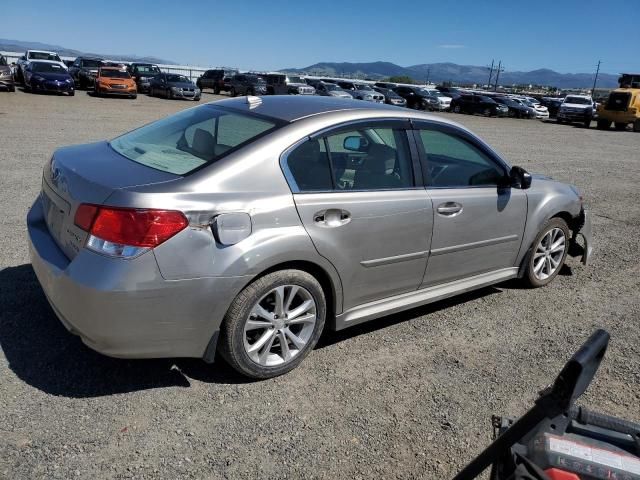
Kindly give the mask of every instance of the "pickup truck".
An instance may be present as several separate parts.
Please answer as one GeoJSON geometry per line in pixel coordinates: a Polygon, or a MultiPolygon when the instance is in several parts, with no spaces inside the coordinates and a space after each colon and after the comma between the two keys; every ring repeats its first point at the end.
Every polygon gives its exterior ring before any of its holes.
{"type": "Polygon", "coordinates": [[[557,123],[581,123],[588,129],[596,111],[596,106],[591,96],[585,95],[567,95],[560,106],[557,115],[557,123]]]}
{"type": "Polygon", "coordinates": [[[17,82],[24,83],[24,74],[27,67],[31,61],[40,60],[44,60],[57,63],[67,70],[67,66],[61,59],[57,53],[51,51],[33,50],[27,50],[23,56],[18,59],[15,73],[17,82]]]}
{"type": "Polygon", "coordinates": [[[305,80],[300,77],[277,73],[261,75],[265,80],[267,84],[267,93],[271,95],[286,95],[290,94],[297,95],[315,95],[315,88],[307,84],[305,80]]]}

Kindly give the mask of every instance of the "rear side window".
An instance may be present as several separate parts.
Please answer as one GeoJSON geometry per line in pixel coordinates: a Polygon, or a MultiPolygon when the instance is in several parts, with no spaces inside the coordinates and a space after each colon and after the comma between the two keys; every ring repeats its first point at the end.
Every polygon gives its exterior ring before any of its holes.
{"type": "Polygon", "coordinates": [[[490,186],[499,184],[504,175],[503,168],[490,158],[477,147],[468,141],[455,135],[435,130],[422,129],[420,135],[427,157],[428,185],[432,187],[449,188],[476,186],[490,186]]]}
{"type": "Polygon", "coordinates": [[[326,191],[363,191],[413,188],[414,184],[410,154],[405,131],[401,129],[385,128],[363,128],[357,130],[345,131],[303,143],[287,156],[288,180],[294,182],[293,188],[301,192],[326,191]]]}
{"type": "Polygon", "coordinates": [[[209,105],[184,111],[126,134],[111,141],[110,145],[120,154],[134,161],[155,169],[179,175],[183,175],[205,165],[214,163],[227,154],[238,149],[256,139],[273,131],[281,125],[276,120],[232,111],[209,105]]]}

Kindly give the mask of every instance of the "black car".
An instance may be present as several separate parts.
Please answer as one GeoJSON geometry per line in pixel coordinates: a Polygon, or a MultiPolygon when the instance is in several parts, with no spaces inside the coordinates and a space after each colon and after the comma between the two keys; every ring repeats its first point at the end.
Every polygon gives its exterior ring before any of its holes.
{"type": "Polygon", "coordinates": [[[104,59],[97,57],[85,57],[81,56],[76,58],[72,65],[69,68],[69,73],[72,77],[75,83],[76,88],[84,89],[93,88],[98,70],[104,63],[104,59]]]}
{"type": "Polygon", "coordinates": [[[163,96],[168,99],[172,99],[181,98],[199,101],[201,97],[201,91],[190,79],[183,75],[171,73],[160,73],[151,79],[149,93],[150,96],[163,96]]]}
{"type": "Polygon", "coordinates": [[[511,98],[503,96],[493,96],[492,99],[496,102],[503,105],[507,106],[508,110],[508,115],[512,117],[519,118],[535,118],[535,112],[533,109],[513,100],[511,98]]]}
{"type": "Polygon", "coordinates": [[[393,89],[394,92],[406,100],[406,106],[412,109],[423,110],[428,110],[437,109],[438,101],[437,97],[420,87],[414,86],[399,86],[393,89]]]}
{"type": "Polygon", "coordinates": [[[136,83],[138,92],[148,92],[150,88],[150,81],[161,72],[160,68],[156,65],[148,63],[131,63],[127,68],[127,70],[136,83]]]}
{"type": "Polygon", "coordinates": [[[236,74],[231,78],[230,85],[230,92],[231,96],[244,95],[263,95],[267,94],[267,85],[265,80],[257,75],[253,74],[236,74]]]}
{"type": "Polygon", "coordinates": [[[230,78],[239,72],[237,70],[219,69],[212,69],[204,72],[205,73],[196,80],[196,84],[201,91],[202,91],[206,88],[212,89],[215,94],[218,94],[222,91],[230,91],[231,86],[230,83],[230,78]]]}
{"type": "Polygon", "coordinates": [[[498,103],[489,97],[482,95],[463,94],[458,98],[453,98],[451,102],[451,110],[456,113],[460,113],[481,114],[487,116],[508,116],[509,108],[505,105],[498,103]]]}
{"type": "Polygon", "coordinates": [[[550,118],[556,118],[561,105],[564,99],[563,98],[543,97],[540,101],[541,105],[546,106],[548,110],[550,118]]]}
{"type": "Polygon", "coordinates": [[[398,87],[398,84],[389,82],[376,82],[373,87],[377,87],[387,89],[393,89],[398,87]]]}
{"type": "Polygon", "coordinates": [[[384,96],[385,102],[387,104],[405,107],[407,103],[406,99],[396,93],[396,92],[389,88],[386,88],[375,86],[374,85],[373,89],[384,96]]]}

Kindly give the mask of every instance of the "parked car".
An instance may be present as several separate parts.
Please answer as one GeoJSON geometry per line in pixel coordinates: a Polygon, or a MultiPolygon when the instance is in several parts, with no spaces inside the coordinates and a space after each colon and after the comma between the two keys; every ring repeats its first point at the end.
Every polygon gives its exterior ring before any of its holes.
{"type": "Polygon", "coordinates": [[[337,85],[332,83],[327,83],[320,81],[314,85],[316,90],[316,94],[322,96],[328,96],[342,98],[352,99],[353,97],[351,94],[337,85]]]}
{"type": "Polygon", "coordinates": [[[187,99],[197,101],[201,100],[201,90],[190,80],[186,76],[172,73],[160,73],[151,79],[149,94],[151,96],[163,96],[169,99],[187,99]]]}
{"type": "Polygon", "coordinates": [[[595,103],[590,95],[570,95],[566,96],[557,113],[557,123],[580,123],[587,128],[589,127],[593,118],[595,110],[595,103]]]}
{"type": "Polygon", "coordinates": [[[500,104],[505,105],[508,109],[508,115],[512,117],[519,118],[535,118],[536,114],[534,109],[519,102],[509,97],[505,96],[492,96],[491,98],[496,102],[500,104]]]}
{"type": "Polygon", "coordinates": [[[145,93],[149,91],[151,79],[162,72],[157,65],[149,63],[142,63],[134,62],[129,65],[127,69],[129,73],[136,83],[137,91],[141,93],[145,93]]]}
{"type": "Polygon", "coordinates": [[[10,92],[15,92],[15,83],[13,74],[12,70],[4,56],[0,54],[0,89],[5,89],[10,92]]]}
{"type": "Polygon", "coordinates": [[[457,98],[464,93],[459,89],[455,87],[437,86],[435,88],[444,95],[453,98],[457,98]]]}
{"type": "Polygon", "coordinates": [[[544,106],[537,100],[531,97],[514,97],[515,100],[530,108],[532,108],[535,114],[535,118],[543,120],[549,120],[549,112],[546,106],[544,106]]]}
{"type": "Polygon", "coordinates": [[[25,90],[35,93],[65,93],[72,97],[75,93],[74,82],[66,68],[60,65],[60,63],[55,61],[30,61],[23,73],[25,90]]]}
{"type": "Polygon", "coordinates": [[[541,101],[541,104],[548,108],[549,116],[551,118],[556,118],[560,107],[563,101],[563,98],[543,97],[541,101]]]}
{"type": "Polygon", "coordinates": [[[42,60],[56,63],[66,69],[68,68],[56,52],[39,50],[27,50],[24,55],[19,58],[17,62],[15,74],[16,76],[16,80],[20,83],[24,83],[24,77],[25,71],[30,62],[35,61],[42,61],[42,60]]]}
{"type": "Polygon", "coordinates": [[[453,112],[458,113],[481,114],[487,116],[507,116],[509,112],[509,108],[505,105],[498,103],[489,97],[483,95],[463,94],[458,98],[452,99],[450,108],[453,112]]]}
{"type": "Polygon", "coordinates": [[[406,104],[409,108],[419,110],[445,110],[445,101],[440,99],[438,96],[418,86],[403,86],[395,87],[394,91],[405,99],[407,103],[406,104]]]}
{"type": "Polygon", "coordinates": [[[230,78],[239,72],[237,70],[223,69],[212,69],[204,72],[204,74],[196,80],[196,84],[202,92],[206,88],[212,89],[217,96],[222,91],[230,91],[230,78]]]}
{"type": "Polygon", "coordinates": [[[104,66],[99,68],[94,84],[94,93],[99,96],[104,95],[108,95],[127,96],[134,99],[137,97],[137,90],[136,83],[131,76],[128,71],[124,71],[117,67],[110,67],[104,66]]]}
{"type": "Polygon", "coordinates": [[[69,72],[73,78],[76,86],[76,88],[83,89],[93,88],[98,70],[103,64],[104,59],[97,57],[87,57],[81,56],[76,58],[71,67],[69,67],[69,72]]]}
{"type": "Polygon", "coordinates": [[[239,95],[263,95],[267,94],[267,85],[264,79],[254,74],[237,74],[231,77],[230,86],[230,93],[232,97],[239,95]]]}
{"type": "Polygon", "coordinates": [[[387,82],[377,82],[373,85],[376,87],[387,89],[394,89],[398,87],[398,85],[397,83],[387,82]]]}
{"type": "Polygon", "coordinates": [[[397,106],[406,107],[407,101],[403,97],[399,95],[394,91],[388,88],[376,87],[374,85],[373,89],[384,96],[384,103],[397,106]]]}
{"type": "Polygon", "coordinates": [[[337,84],[343,89],[347,91],[352,95],[354,99],[362,100],[377,103],[384,103],[385,99],[383,95],[373,90],[369,84],[347,81],[338,81],[337,84]]]}
{"type": "Polygon", "coordinates": [[[274,95],[286,95],[290,94],[301,95],[314,95],[316,92],[314,87],[306,83],[306,82],[302,77],[277,73],[271,73],[263,76],[264,79],[267,85],[267,94],[274,95]]]}
{"type": "Polygon", "coordinates": [[[96,351],[119,358],[196,357],[213,362],[217,351],[240,373],[255,378],[271,378],[294,369],[313,349],[324,329],[340,329],[517,277],[535,288],[549,284],[561,269],[568,253],[589,261],[592,249],[590,218],[577,188],[513,166],[469,130],[445,119],[382,104],[314,96],[266,96],[259,99],[235,98],[187,109],[111,140],[57,149],[43,170],[42,187],[27,216],[30,262],[46,296],[63,325],[96,351]],[[422,143],[421,148],[410,148],[413,141],[422,143]]]}

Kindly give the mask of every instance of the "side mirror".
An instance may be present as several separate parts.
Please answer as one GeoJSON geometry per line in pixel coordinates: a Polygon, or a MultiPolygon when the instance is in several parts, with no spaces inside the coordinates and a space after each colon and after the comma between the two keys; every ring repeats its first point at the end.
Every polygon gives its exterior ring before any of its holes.
{"type": "Polygon", "coordinates": [[[358,136],[349,136],[344,139],[343,144],[343,148],[348,151],[361,152],[365,150],[368,144],[365,138],[358,136]]]}
{"type": "Polygon", "coordinates": [[[530,188],[532,180],[531,174],[529,174],[523,167],[515,166],[511,168],[509,176],[512,181],[512,186],[517,186],[522,189],[526,189],[530,188]]]}

